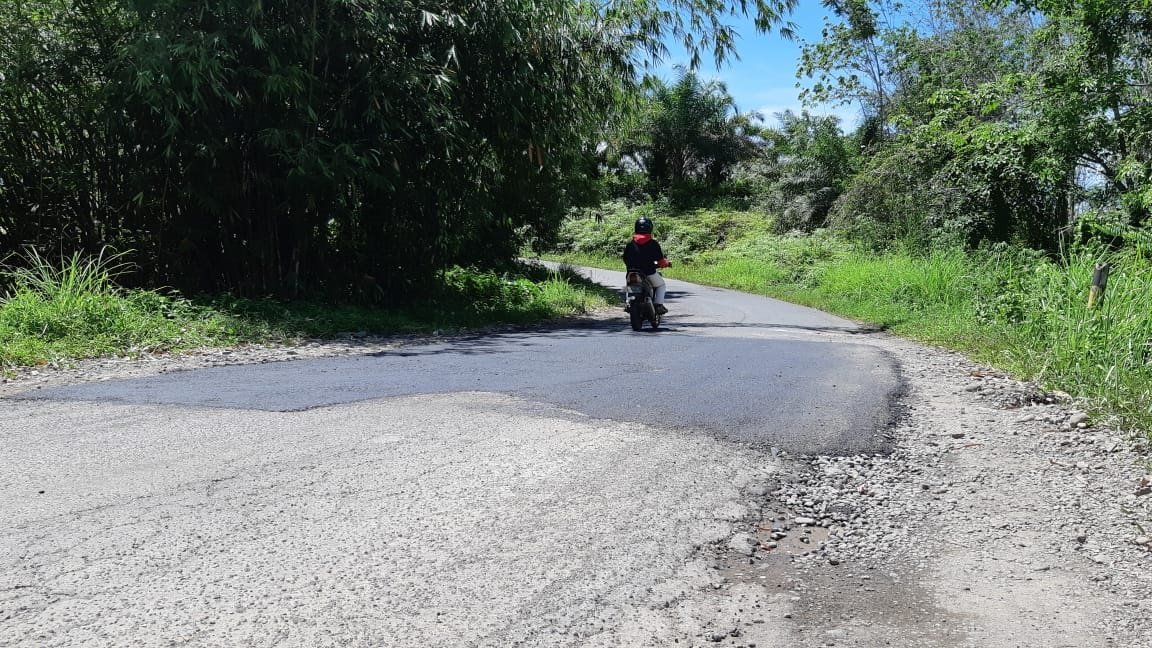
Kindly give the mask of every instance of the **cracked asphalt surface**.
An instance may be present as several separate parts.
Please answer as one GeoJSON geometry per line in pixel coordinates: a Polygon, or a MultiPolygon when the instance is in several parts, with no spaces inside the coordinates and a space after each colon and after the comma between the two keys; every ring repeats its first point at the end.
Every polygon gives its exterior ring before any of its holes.
{"type": "MultiPolygon", "coordinates": [[[[720,577],[706,548],[728,540],[782,468],[775,451],[836,453],[874,450],[900,388],[899,368],[881,350],[852,341],[861,331],[851,322],[781,302],[669,281],[671,317],[661,333],[632,333],[624,318],[577,327],[497,335],[359,356],[210,369],[41,390],[0,404],[0,646],[240,645],[263,646],[563,646],[663,645],[698,641],[703,628],[726,623],[753,608],[786,607],[789,600],[768,585],[746,584],[714,593],[720,577]]],[[[770,622],[747,631],[740,641],[772,646],[784,635],[770,622]]],[[[610,284],[622,273],[595,275],[610,284]]]]}

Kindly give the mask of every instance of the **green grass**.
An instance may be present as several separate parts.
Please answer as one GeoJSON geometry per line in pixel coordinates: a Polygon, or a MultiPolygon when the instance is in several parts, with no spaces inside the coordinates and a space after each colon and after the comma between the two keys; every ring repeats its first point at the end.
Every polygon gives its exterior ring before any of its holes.
{"type": "Polygon", "coordinates": [[[125,269],[115,256],[89,259],[76,256],[53,263],[31,252],[22,261],[19,269],[9,269],[2,274],[8,287],[0,301],[0,369],[39,365],[73,359],[176,351],[200,347],[227,346],[249,343],[281,343],[353,332],[380,334],[458,330],[500,323],[528,323],[587,312],[609,304],[614,298],[609,292],[570,274],[526,267],[508,275],[458,268],[443,272],[436,291],[422,305],[393,309],[220,296],[192,301],[170,292],[121,289],[115,279],[125,269]]]}
{"type": "MultiPolygon", "coordinates": [[[[1152,262],[1135,252],[1111,253],[1095,248],[1076,249],[1060,259],[1050,259],[1034,252],[1003,245],[971,253],[956,249],[876,253],[823,233],[809,236],[773,236],[764,228],[745,228],[728,232],[720,245],[693,251],[686,261],[669,252],[675,265],[664,274],[674,278],[772,296],[881,326],[907,338],[960,350],[1019,376],[1088,400],[1099,415],[1115,415],[1117,423],[1152,431],[1152,262]],[[1085,303],[1093,265],[1106,259],[1114,266],[1102,307],[1089,310],[1085,303]]],[[[615,251],[571,245],[552,257],[575,265],[620,268],[615,251]]],[[[662,216],[656,223],[667,234],[700,228],[700,213],[662,216]]],[[[626,231],[616,246],[628,240],[626,231]]],[[[624,223],[632,213],[616,219],[624,223]]]]}

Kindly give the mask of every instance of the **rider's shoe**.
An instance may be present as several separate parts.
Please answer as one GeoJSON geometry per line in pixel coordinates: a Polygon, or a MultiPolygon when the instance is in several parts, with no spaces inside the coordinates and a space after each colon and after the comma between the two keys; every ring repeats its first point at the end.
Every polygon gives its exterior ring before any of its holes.
{"type": "Polygon", "coordinates": [[[655,306],[656,310],[659,315],[663,315],[667,313],[668,309],[662,304],[656,304],[655,306]]]}

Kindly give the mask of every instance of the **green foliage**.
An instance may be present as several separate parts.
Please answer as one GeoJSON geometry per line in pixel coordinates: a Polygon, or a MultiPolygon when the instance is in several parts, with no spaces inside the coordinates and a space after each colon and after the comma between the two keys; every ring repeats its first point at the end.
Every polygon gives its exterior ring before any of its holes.
{"type": "Polygon", "coordinates": [[[760,208],[778,215],[774,221],[775,230],[780,233],[796,230],[809,231],[824,226],[832,207],[843,191],[845,183],[851,178],[857,157],[852,150],[854,141],[842,135],[837,118],[814,116],[805,111],[799,114],[788,111],[778,115],[779,126],[766,133],[770,144],[771,160],[762,171],[769,182],[761,197],[760,208]]]}
{"type": "Polygon", "coordinates": [[[887,28],[879,19],[879,15],[895,15],[897,8],[885,2],[876,7],[864,0],[834,0],[825,3],[841,21],[826,24],[820,42],[804,44],[796,75],[815,79],[815,83],[801,92],[802,99],[817,104],[829,102],[843,104],[859,102],[865,115],[877,118],[882,129],[887,126],[890,98],[893,92],[893,79],[896,75],[895,66],[900,54],[893,43],[899,28],[887,28]]]}
{"type": "Polygon", "coordinates": [[[654,234],[668,257],[674,261],[690,262],[703,252],[730,244],[766,230],[769,224],[761,215],[753,212],[718,209],[674,210],[666,202],[631,206],[621,202],[608,203],[596,210],[578,212],[566,220],[561,227],[555,251],[582,256],[619,258],[625,246],[631,238],[635,220],[643,216],[653,219],[655,224],[654,234]]]}
{"type": "MultiPolygon", "coordinates": [[[[1070,223],[1087,188],[1076,184],[1076,170],[1086,148],[1081,134],[1084,112],[1048,113],[1040,70],[1062,56],[1053,44],[1042,50],[1035,47],[1047,27],[1037,28],[1034,15],[1019,7],[960,0],[949,0],[917,8],[918,22],[908,21],[910,9],[894,12],[883,2],[834,3],[842,23],[827,32],[825,41],[809,48],[800,70],[827,79],[848,69],[867,71],[818,86],[824,99],[862,99],[865,114],[872,116],[857,133],[864,158],[856,163],[841,195],[828,214],[832,225],[861,239],[874,248],[890,246],[963,245],[973,249],[983,242],[1005,241],[1053,251],[1057,249],[1060,230],[1070,223]]],[[[1070,97],[1069,109],[1080,101],[1070,97]]]]}
{"type": "MultiPolygon", "coordinates": [[[[913,145],[907,146],[891,145],[879,151],[862,164],[861,170],[847,182],[844,192],[830,210],[829,219],[831,226],[872,248],[878,249],[892,245],[914,248],[921,248],[931,243],[932,235],[925,224],[949,195],[931,196],[931,188],[923,185],[923,170],[939,164],[937,156],[932,150],[913,145]]],[[[948,224],[958,225],[954,219],[948,224]]]]}
{"type": "Polygon", "coordinates": [[[517,319],[542,319],[550,314],[550,305],[543,301],[543,288],[523,277],[511,277],[457,267],[441,271],[436,300],[453,312],[466,312],[475,316],[517,319]]]}
{"type": "Polygon", "coordinates": [[[17,365],[34,365],[76,358],[158,352],[250,342],[280,342],[352,332],[384,333],[439,330],[506,322],[529,322],[589,312],[614,300],[614,295],[569,273],[546,272],[524,268],[504,274],[458,268],[442,271],[436,288],[420,306],[390,309],[224,296],[196,301],[157,291],[123,289],[113,282],[117,274],[127,270],[116,255],[87,258],[73,256],[53,263],[32,252],[19,266],[11,267],[4,273],[10,288],[0,301],[0,369],[17,365]]]}
{"type": "Polygon", "coordinates": [[[725,19],[751,13],[762,30],[779,22],[793,0],[766,0],[728,5],[698,0],[590,3],[570,0],[483,2],[452,1],[433,5],[363,0],[147,0],[28,0],[0,4],[0,158],[0,251],[31,245],[41,250],[94,253],[105,245],[132,250],[133,283],[176,286],[186,292],[227,290],[250,295],[322,296],[400,302],[424,293],[439,271],[456,265],[494,267],[513,259],[525,243],[547,242],[568,207],[595,198],[596,148],[636,95],[642,71],[676,39],[697,59],[704,52],[720,60],[732,54],[735,36],[725,19]]]}
{"type": "MultiPolygon", "coordinates": [[[[612,202],[595,209],[577,212],[562,224],[556,241],[555,250],[565,253],[585,254],[609,257],[619,257],[632,234],[634,221],[641,216],[654,217],[652,206],[633,208],[621,202],[612,202]]],[[[662,231],[663,223],[657,222],[657,235],[662,231]]]]}
{"type": "Polygon", "coordinates": [[[735,165],[757,156],[759,131],[756,114],[738,114],[734,101],[723,84],[717,81],[703,82],[692,72],[683,70],[673,85],[653,78],[632,125],[615,145],[615,166],[623,171],[631,165],[644,171],[651,190],[676,192],[695,183],[714,188],[728,180],[735,165]]]}
{"type": "Polygon", "coordinates": [[[1148,133],[1152,133],[1152,109],[1148,101],[1149,42],[1152,36],[1147,3],[1142,0],[1125,0],[1114,2],[1055,0],[1021,3],[1042,13],[1047,20],[1035,33],[1034,44],[1042,64],[1028,76],[1036,90],[1034,97],[1038,126],[1044,130],[1044,139],[1067,153],[1105,182],[1115,206],[1126,210],[1131,225],[1144,225],[1152,212],[1152,194],[1147,190],[1152,182],[1152,148],[1148,133]]]}
{"type": "MultiPolygon", "coordinates": [[[[1105,409],[1121,414],[1127,422],[1152,430],[1152,301],[1146,288],[1152,277],[1152,262],[1134,253],[1101,256],[1101,251],[1083,247],[1057,261],[1022,248],[999,246],[975,252],[938,249],[929,253],[848,254],[820,264],[809,274],[810,280],[799,284],[781,282],[771,274],[764,275],[761,291],[883,325],[905,335],[967,351],[1020,375],[1092,400],[1105,409]],[[1108,258],[1117,268],[1110,277],[1103,306],[1091,311],[1085,305],[1094,262],[1108,258]]],[[[756,285],[756,281],[744,277],[734,285],[756,285]]]]}
{"type": "Polygon", "coordinates": [[[1100,246],[1075,246],[1069,254],[1057,260],[1009,251],[996,259],[983,254],[972,260],[995,279],[986,283],[976,313],[977,319],[1005,341],[997,354],[999,362],[1020,373],[1060,387],[1075,394],[1096,398],[1131,416],[1146,428],[1152,421],[1152,347],[1152,298],[1146,288],[1152,276],[1152,264],[1147,256],[1135,251],[1109,253],[1100,246]],[[1086,307],[1086,295],[1095,263],[1108,260],[1113,267],[1102,304],[1093,310],[1086,307]]]}
{"type": "Polygon", "coordinates": [[[119,255],[85,258],[75,255],[53,263],[30,250],[19,267],[11,267],[4,273],[10,287],[0,304],[0,365],[39,363],[59,357],[86,357],[111,353],[161,351],[174,347],[196,346],[211,340],[230,341],[237,330],[225,318],[180,299],[156,292],[126,291],[113,284],[113,278],[127,270],[119,255]]]}
{"type": "MultiPolygon", "coordinates": [[[[983,242],[1008,241],[1055,251],[1060,230],[1073,218],[1077,192],[1074,182],[1075,157],[1061,140],[1055,140],[1027,103],[1035,90],[1026,73],[1036,65],[1027,51],[1035,30],[1024,11],[959,0],[951,0],[926,8],[932,30],[924,32],[877,22],[877,33],[889,47],[880,63],[893,82],[887,94],[886,121],[878,127],[887,137],[869,141],[872,124],[867,122],[860,133],[864,155],[830,213],[830,223],[877,248],[889,246],[960,245],[975,248],[983,242]]],[[[823,60],[821,70],[834,69],[838,59],[823,60]]]]}

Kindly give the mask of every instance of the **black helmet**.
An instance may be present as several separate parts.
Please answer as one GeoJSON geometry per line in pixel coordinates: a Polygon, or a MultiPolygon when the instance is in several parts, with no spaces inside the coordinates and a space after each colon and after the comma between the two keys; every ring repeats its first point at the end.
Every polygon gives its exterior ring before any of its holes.
{"type": "Polygon", "coordinates": [[[635,221],[634,230],[635,234],[651,234],[653,230],[653,225],[652,221],[645,217],[641,217],[635,221]]]}

